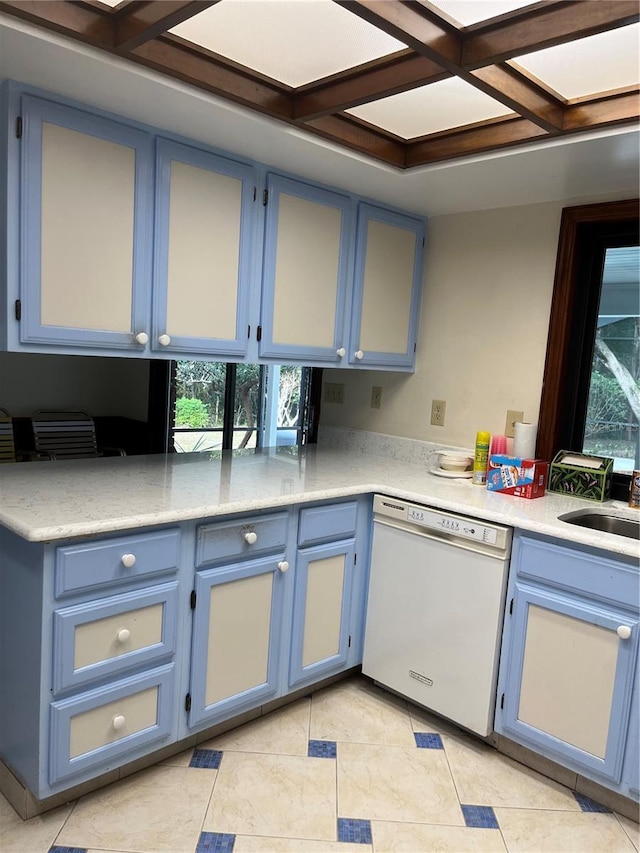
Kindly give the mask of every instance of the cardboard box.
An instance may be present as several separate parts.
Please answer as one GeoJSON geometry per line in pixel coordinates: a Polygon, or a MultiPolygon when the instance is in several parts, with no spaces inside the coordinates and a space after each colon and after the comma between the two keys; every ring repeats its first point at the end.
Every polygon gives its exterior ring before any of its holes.
{"type": "Polygon", "coordinates": [[[544,496],[549,466],[546,461],[535,459],[527,459],[505,455],[490,455],[487,475],[487,489],[491,491],[497,491],[519,497],[530,499],[544,496]]]}
{"type": "Polygon", "coordinates": [[[610,499],[613,468],[613,459],[609,457],[602,457],[583,454],[572,451],[561,450],[556,455],[551,464],[549,479],[549,491],[593,501],[602,502],[610,499]]]}

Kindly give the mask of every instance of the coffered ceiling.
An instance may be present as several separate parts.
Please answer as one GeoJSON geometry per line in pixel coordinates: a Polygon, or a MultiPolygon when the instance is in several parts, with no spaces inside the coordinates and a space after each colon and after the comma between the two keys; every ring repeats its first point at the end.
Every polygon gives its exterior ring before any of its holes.
{"type": "Polygon", "coordinates": [[[533,4],[508,0],[215,0],[208,2],[181,0],[102,2],[96,0],[20,0],[0,3],[0,11],[149,68],[346,148],[402,170],[605,129],[637,125],[640,116],[639,85],[640,4],[635,0],[545,0],[533,4]]]}

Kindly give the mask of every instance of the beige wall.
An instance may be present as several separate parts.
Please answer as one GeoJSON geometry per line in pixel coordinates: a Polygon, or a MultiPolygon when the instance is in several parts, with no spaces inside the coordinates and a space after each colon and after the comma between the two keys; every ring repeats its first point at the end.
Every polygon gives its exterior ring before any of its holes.
{"type": "Polygon", "coordinates": [[[343,405],[322,403],[322,425],[342,426],[461,446],[472,446],[479,428],[498,434],[504,431],[507,408],[524,411],[526,420],[536,421],[539,409],[560,219],[563,203],[552,203],[436,217],[429,220],[424,289],[415,375],[326,369],[323,381],[345,382],[345,401],[343,405]],[[446,400],[445,427],[429,426],[431,399],[446,400]],[[371,385],[382,385],[382,408],[378,411],[370,407],[371,385]]]}
{"type": "Polygon", "coordinates": [[[121,416],[147,421],[149,362],[144,359],[107,358],[0,352],[0,406],[9,410],[12,416],[28,417],[37,408],[62,408],[83,409],[93,416],[121,416]]]}

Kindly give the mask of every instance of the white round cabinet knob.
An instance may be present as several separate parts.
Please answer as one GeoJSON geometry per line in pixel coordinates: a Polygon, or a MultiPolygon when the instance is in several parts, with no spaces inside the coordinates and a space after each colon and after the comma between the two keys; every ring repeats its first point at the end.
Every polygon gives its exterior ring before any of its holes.
{"type": "Polygon", "coordinates": [[[625,640],[630,638],[632,632],[630,626],[622,625],[617,628],[617,632],[618,637],[625,640]]]}
{"type": "Polygon", "coordinates": [[[289,568],[289,562],[285,560],[285,561],[278,562],[277,567],[281,573],[285,573],[289,568]]]}
{"type": "Polygon", "coordinates": [[[114,715],[112,722],[112,728],[117,731],[122,729],[125,725],[126,721],[125,717],[122,715],[114,715]]]}
{"type": "Polygon", "coordinates": [[[244,534],[244,538],[247,544],[251,545],[256,543],[257,539],[257,535],[254,531],[250,531],[244,534]]]}
{"type": "Polygon", "coordinates": [[[136,562],[136,558],[134,554],[124,554],[121,558],[122,565],[126,568],[132,568],[136,562]]]}
{"type": "Polygon", "coordinates": [[[357,360],[362,360],[364,356],[364,354],[362,350],[359,350],[355,352],[354,355],[357,360]]]}
{"type": "Polygon", "coordinates": [[[135,340],[138,344],[142,345],[146,345],[149,341],[149,337],[147,333],[143,332],[140,332],[135,335],[135,340]]]}
{"type": "Polygon", "coordinates": [[[336,353],[338,357],[343,358],[346,354],[346,349],[343,347],[341,347],[337,349],[336,353]]]}
{"type": "Polygon", "coordinates": [[[130,633],[129,629],[123,628],[117,632],[116,638],[119,643],[123,643],[127,642],[130,638],[130,633]]]}
{"type": "Polygon", "coordinates": [[[163,334],[158,337],[158,343],[162,346],[167,346],[171,343],[171,339],[169,335],[165,334],[163,334]]]}

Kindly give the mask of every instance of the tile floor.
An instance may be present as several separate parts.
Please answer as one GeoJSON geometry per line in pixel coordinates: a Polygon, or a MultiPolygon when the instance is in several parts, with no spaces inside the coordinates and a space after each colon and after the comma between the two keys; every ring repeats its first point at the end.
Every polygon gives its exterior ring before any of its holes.
{"type": "Polygon", "coordinates": [[[640,835],[638,825],[515,762],[473,738],[357,677],[338,683],[225,734],[47,814],[22,822],[0,795],[0,852],[5,853],[230,853],[431,853],[437,851],[494,853],[637,853],[640,835]]]}

